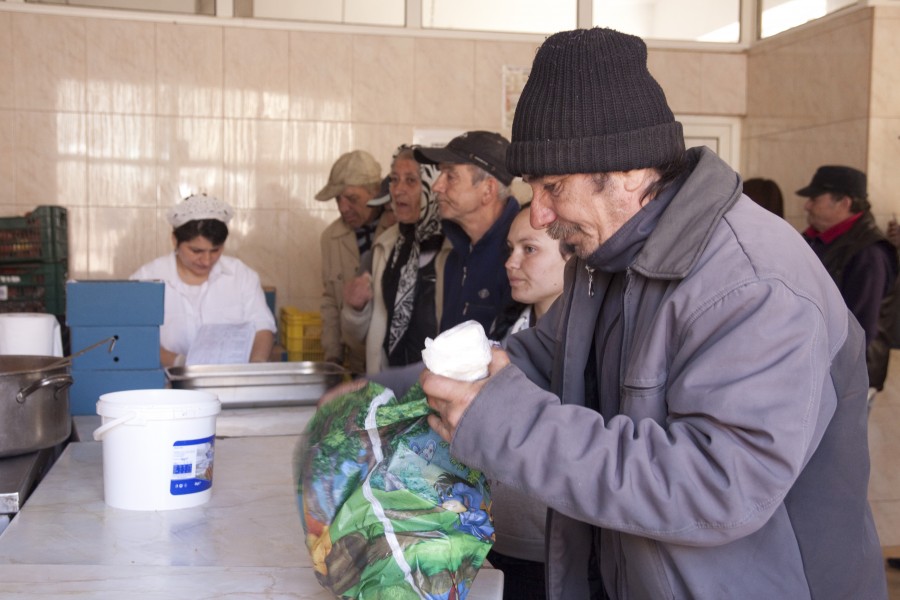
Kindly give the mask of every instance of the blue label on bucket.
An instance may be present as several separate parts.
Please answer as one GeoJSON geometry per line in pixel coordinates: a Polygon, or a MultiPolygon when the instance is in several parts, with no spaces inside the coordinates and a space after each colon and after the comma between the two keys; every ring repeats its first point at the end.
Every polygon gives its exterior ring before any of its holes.
{"type": "Polygon", "coordinates": [[[173,456],[170,492],[173,495],[182,495],[200,492],[210,488],[212,484],[214,449],[214,436],[202,439],[178,441],[173,445],[173,456]]]}

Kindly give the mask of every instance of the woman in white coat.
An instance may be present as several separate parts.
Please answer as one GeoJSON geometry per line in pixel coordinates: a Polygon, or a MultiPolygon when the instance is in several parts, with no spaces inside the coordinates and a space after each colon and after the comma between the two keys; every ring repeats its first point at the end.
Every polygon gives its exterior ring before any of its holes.
{"type": "Polygon", "coordinates": [[[192,195],[168,211],[167,220],[173,228],[172,239],[175,252],[160,257],[144,265],[131,275],[131,280],[160,280],[165,283],[164,322],[160,330],[160,357],[162,366],[182,366],[202,324],[251,324],[254,334],[248,359],[251,363],[268,361],[274,342],[275,320],[266,302],[258,274],[237,258],[222,256],[233,211],[229,205],[213,197],[202,195],[192,195]]]}

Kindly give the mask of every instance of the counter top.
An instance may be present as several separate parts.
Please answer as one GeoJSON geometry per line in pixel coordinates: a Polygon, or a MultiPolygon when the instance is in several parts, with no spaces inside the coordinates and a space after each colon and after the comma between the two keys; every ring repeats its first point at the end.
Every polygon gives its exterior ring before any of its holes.
{"type": "MultiPolygon", "coordinates": [[[[108,507],[103,499],[102,446],[100,442],[71,442],[25,505],[0,536],[0,578],[5,593],[21,598],[55,598],[65,594],[67,598],[220,598],[228,595],[244,598],[326,599],[332,596],[317,583],[306,548],[293,486],[292,455],[299,436],[265,436],[217,439],[212,499],[200,507],[163,511],[129,511],[108,507]]],[[[468,597],[472,600],[486,600],[502,597],[502,573],[487,567],[480,572],[468,597]]]]}

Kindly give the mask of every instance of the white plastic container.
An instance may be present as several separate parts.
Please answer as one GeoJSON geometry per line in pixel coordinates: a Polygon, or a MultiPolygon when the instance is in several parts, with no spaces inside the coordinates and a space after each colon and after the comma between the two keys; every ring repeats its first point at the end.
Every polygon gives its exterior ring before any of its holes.
{"type": "Polygon", "coordinates": [[[101,417],[101,426],[93,432],[93,439],[103,442],[104,499],[109,506],[130,510],[164,510],[194,507],[205,503],[211,498],[216,417],[222,407],[216,395],[208,392],[189,390],[151,389],[114,392],[101,395],[97,405],[97,412],[101,417]]]}
{"type": "Polygon", "coordinates": [[[0,355],[16,355],[49,356],[62,357],[62,347],[61,328],[60,324],[54,315],[43,313],[5,313],[0,315],[0,355]]]}

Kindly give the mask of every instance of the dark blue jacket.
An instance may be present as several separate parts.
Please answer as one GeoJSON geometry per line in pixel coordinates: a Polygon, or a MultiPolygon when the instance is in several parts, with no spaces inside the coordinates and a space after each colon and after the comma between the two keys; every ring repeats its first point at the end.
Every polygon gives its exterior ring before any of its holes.
{"type": "Polygon", "coordinates": [[[473,247],[470,243],[470,239],[459,225],[446,220],[442,222],[445,235],[452,245],[452,250],[447,258],[444,273],[444,300],[440,330],[443,331],[467,320],[475,320],[481,323],[487,334],[496,316],[511,302],[511,292],[504,265],[508,254],[506,240],[510,226],[520,209],[515,197],[509,197],[500,217],[473,247]]]}

